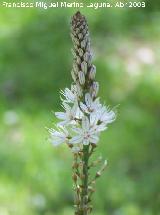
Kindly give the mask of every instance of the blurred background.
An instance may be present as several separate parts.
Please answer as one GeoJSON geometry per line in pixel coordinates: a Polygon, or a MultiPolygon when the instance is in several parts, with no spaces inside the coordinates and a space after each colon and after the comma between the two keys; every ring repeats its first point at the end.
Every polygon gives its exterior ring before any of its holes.
{"type": "MultiPolygon", "coordinates": [[[[70,50],[72,46],[70,35],[70,18],[77,10],[72,8],[64,9],[50,9],[46,10],[35,8],[31,9],[7,8],[0,7],[0,120],[0,215],[73,215],[73,196],[71,174],[72,154],[65,145],[55,149],[48,141],[48,134],[45,127],[51,127],[55,121],[52,111],[56,111],[60,109],[59,91],[72,83],[70,72],[72,65],[72,56],[70,50]]],[[[109,161],[108,169],[97,182],[97,190],[93,200],[94,210],[93,215],[160,215],[160,107],[160,7],[159,0],[146,2],[146,8],[113,9],[113,8],[96,10],[83,8],[81,11],[87,18],[89,24],[92,46],[94,54],[94,63],[97,67],[97,79],[100,83],[100,95],[107,105],[113,107],[118,105],[118,112],[117,119],[102,136],[95,156],[101,155],[109,161]]]]}

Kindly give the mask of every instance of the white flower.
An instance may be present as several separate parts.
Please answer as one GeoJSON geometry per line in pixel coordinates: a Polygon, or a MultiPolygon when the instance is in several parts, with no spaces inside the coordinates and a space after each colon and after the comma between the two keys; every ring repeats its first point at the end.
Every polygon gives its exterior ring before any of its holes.
{"type": "Polygon", "coordinates": [[[74,103],[77,98],[76,94],[73,92],[73,89],[70,90],[69,88],[65,88],[65,90],[60,92],[62,93],[61,94],[66,98],[61,100],[64,102],[69,103],[74,103]]]}
{"type": "Polygon", "coordinates": [[[114,111],[110,110],[109,111],[109,107],[108,110],[104,105],[102,108],[97,111],[98,117],[100,122],[101,122],[107,125],[107,124],[111,123],[116,119],[116,115],[114,111]]]}
{"type": "Polygon", "coordinates": [[[82,110],[83,111],[87,113],[93,112],[98,110],[98,109],[102,107],[102,106],[99,101],[99,98],[98,98],[93,101],[93,99],[92,99],[90,94],[88,93],[86,93],[85,96],[85,103],[80,102],[80,107],[82,110]]]}
{"type": "Polygon", "coordinates": [[[76,101],[73,106],[74,107],[70,107],[68,104],[67,105],[64,101],[63,106],[65,110],[65,112],[55,112],[55,115],[58,119],[63,120],[57,124],[60,125],[65,125],[72,124],[76,121],[74,121],[77,113],[78,107],[78,105],[76,101]]]}
{"type": "Polygon", "coordinates": [[[51,143],[55,146],[59,146],[58,145],[68,141],[69,134],[66,128],[65,128],[61,126],[57,126],[57,129],[59,130],[52,129],[54,128],[50,129],[49,130],[50,135],[51,139],[51,143]]]}
{"type": "Polygon", "coordinates": [[[90,115],[90,127],[91,127],[93,132],[97,133],[101,133],[99,132],[103,131],[107,129],[106,124],[99,121],[99,114],[96,112],[92,112],[90,115]]]}
{"type": "Polygon", "coordinates": [[[77,134],[76,136],[72,137],[72,140],[71,138],[70,143],[75,144],[79,144],[88,145],[90,143],[94,143],[95,145],[98,141],[99,140],[98,133],[95,132],[95,128],[92,128],[90,125],[90,123],[88,117],[84,116],[82,119],[82,127],[80,128],[73,128],[73,132],[74,130],[77,134]]]}

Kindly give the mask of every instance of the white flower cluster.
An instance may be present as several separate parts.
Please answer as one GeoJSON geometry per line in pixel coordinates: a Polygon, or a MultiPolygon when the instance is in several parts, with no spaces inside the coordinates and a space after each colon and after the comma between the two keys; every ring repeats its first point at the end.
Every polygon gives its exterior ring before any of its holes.
{"type": "Polygon", "coordinates": [[[73,146],[72,148],[73,152],[81,150],[83,145],[93,144],[97,144],[99,139],[99,135],[101,131],[107,130],[107,125],[115,120],[115,113],[111,110],[110,110],[100,103],[100,98],[93,99],[91,95],[88,93],[85,94],[84,102],[79,101],[79,95],[81,94],[81,90],[75,85],[72,85],[71,90],[67,88],[61,92],[64,98],[62,98],[62,105],[64,109],[64,112],[55,112],[55,116],[61,121],[56,125],[57,129],[50,129],[51,139],[52,143],[56,146],[62,143],[66,143],[73,146]]]}
{"type": "Polygon", "coordinates": [[[50,129],[51,138],[53,145],[58,145],[64,142],[71,146],[73,151],[78,151],[82,149],[83,145],[96,144],[98,143],[99,137],[100,132],[105,130],[109,124],[115,120],[115,113],[111,110],[100,103],[100,99],[97,96],[99,89],[99,83],[95,79],[96,71],[96,67],[92,63],[92,53],[90,47],[90,40],[87,21],[83,15],[79,11],[72,17],[71,24],[71,36],[74,48],[72,50],[73,58],[73,67],[71,73],[74,83],[71,87],[71,89],[66,88],[64,91],[61,91],[62,97],[62,107],[64,108],[64,112],[56,112],[55,115],[61,121],[56,125],[57,129],[50,129]]]}

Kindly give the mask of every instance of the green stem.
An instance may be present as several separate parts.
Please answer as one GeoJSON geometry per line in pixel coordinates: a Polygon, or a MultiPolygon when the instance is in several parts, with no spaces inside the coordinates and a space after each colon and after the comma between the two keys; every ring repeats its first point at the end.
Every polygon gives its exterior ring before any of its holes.
{"type": "Polygon", "coordinates": [[[84,145],[83,148],[83,178],[82,183],[83,187],[82,196],[82,205],[83,211],[82,215],[86,215],[88,214],[87,210],[88,212],[87,208],[88,204],[87,206],[88,202],[88,169],[89,153],[89,145],[84,145]]]}

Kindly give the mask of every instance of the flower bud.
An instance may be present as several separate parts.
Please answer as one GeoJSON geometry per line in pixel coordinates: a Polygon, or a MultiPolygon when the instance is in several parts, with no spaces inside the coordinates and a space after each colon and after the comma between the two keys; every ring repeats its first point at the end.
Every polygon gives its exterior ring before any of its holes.
{"type": "MultiPolygon", "coordinates": [[[[86,50],[89,51],[90,51],[90,44],[89,40],[87,43],[86,50]]],[[[88,40],[88,37],[87,39],[88,40]]]]}
{"type": "Polygon", "coordinates": [[[75,59],[76,57],[76,53],[74,49],[71,49],[72,54],[75,59]]]}
{"type": "Polygon", "coordinates": [[[86,30],[84,26],[83,34],[85,35],[87,32],[87,28],[86,30]]]}
{"type": "Polygon", "coordinates": [[[81,62],[81,59],[78,55],[76,60],[77,64],[79,64],[80,66],[81,62]]]}
{"type": "Polygon", "coordinates": [[[77,33],[75,34],[79,34],[80,30],[79,28],[76,28],[75,32],[77,33]]]}
{"type": "Polygon", "coordinates": [[[77,169],[79,167],[79,163],[75,162],[74,162],[72,166],[73,169],[77,169]]]}
{"type": "Polygon", "coordinates": [[[74,43],[74,46],[75,50],[78,50],[78,46],[74,43]]]}
{"type": "Polygon", "coordinates": [[[76,182],[78,178],[76,174],[74,173],[72,176],[73,181],[75,181],[76,182]]]}
{"type": "Polygon", "coordinates": [[[91,92],[92,97],[96,97],[98,93],[99,89],[99,83],[97,82],[93,82],[93,83],[90,90],[91,92]]]}
{"type": "Polygon", "coordinates": [[[72,79],[76,82],[77,78],[75,73],[72,69],[71,72],[72,79]]]}
{"type": "Polygon", "coordinates": [[[92,80],[96,79],[95,78],[96,72],[96,68],[93,64],[89,72],[89,78],[92,80]]]}
{"type": "Polygon", "coordinates": [[[75,61],[73,64],[73,69],[76,75],[77,74],[78,74],[79,69],[77,63],[75,61]]]}
{"type": "Polygon", "coordinates": [[[83,50],[86,46],[86,42],[87,41],[83,40],[81,42],[81,48],[83,48],[83,50]]]}
{"type": "Polygon", "coordinates": [[[96,178],[100,177],[101,176],[101,172],[99,170],[96,174],[96,178]]]}
{"type": "Polygon", "coordinates": [[[74,34],[72,32],[70,35],[73,42],[74,42],[74,34]]]}
{"type": "Polygon", "coordinates": [[[83,34],[81,33],[79,33],[78,36],[79,39],[82,39],[83,38],[83,34]]]}
{"type": "Polygon", "coordinates": [[[96,191],[95,190],[92,186],[88,186],[88,190],[92,193],[96,191]]]}
{"type": "Polygon", "coordinates": [[[81,189],[79,185],[78,184],[76,188],[77,192],[80,192],[81,189]]]}
{"type": "Polygon", "coordinates": [[[87,72],[88,67],[86,62],[84,60],[81,64],[81,68],[85,75],[87,72]]]}
{"type": "Polygon", "coordinates": [[[73,39],[75,44],[78,46],[80,45],[79,41],[75,36],[73,39]]]}
{"type": "Polygon", "coordinates": [[[78,50],[78,52],[80,57],[84,56],[83,55],[83,51],[80,47],[78,50]]]}
{"type": "Polygon", "coordinates": [[[79,84],[77,82],[76,87],[76,92],[79,97],[83,96],[82,95],[82,90],[79,84]]]}
{"type": "Polygon", "coordinates": [[[80,84],[83,85],[85,84],[85,77],[84,72],[80,71],[78,74],[80,84]]]}
{"type": "Polygon", "coordinates": [[[84,61],[85,61],[90,64],[91,62],[92,57],[90,53],[89,52],[85,52],[84,57],[84,61]]]}

